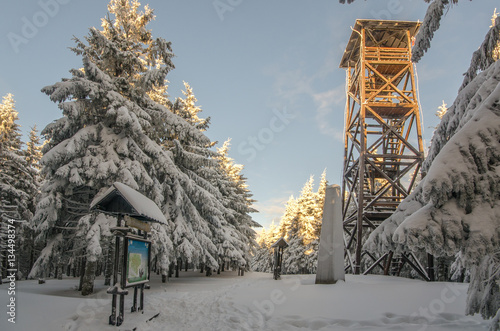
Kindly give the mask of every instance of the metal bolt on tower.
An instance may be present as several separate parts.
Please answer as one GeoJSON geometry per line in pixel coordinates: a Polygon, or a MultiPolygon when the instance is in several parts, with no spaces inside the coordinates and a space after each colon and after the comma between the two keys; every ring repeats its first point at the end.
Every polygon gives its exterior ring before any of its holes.
{"type": "MultiPolygon", "coordinates": [[[[382,257],[377,257],[361,249],[370,229],[374,229],[394,212],[401,201],[409,195],[414,185],[424,158],[421,124],[411,52],[412,41],[420,26],[420,22],[372,20],[358,19],[355,25],[340,64],[340,68],[345,68],[347,75],[347,93],[345,131],[345,148],[343,172],[343,214],[348,266],[356,274],[368,272],[378,265],[387,272],[388,266],[391,262],[394,254],[388,252],[382,257]]],[[[402,254],[420,272],[426,273],[417,261],[411,261],[411,256],[402,254]]]]}

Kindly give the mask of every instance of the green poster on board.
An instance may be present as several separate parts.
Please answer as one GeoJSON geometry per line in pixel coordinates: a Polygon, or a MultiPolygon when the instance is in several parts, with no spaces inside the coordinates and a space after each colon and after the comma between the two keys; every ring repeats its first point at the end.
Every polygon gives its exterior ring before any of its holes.
{"type": "Polygon", "coordinates": [[[126,237],[126,255],[127,259],[126,264],[126,274],[125,287],[135,286],[149,281],[150,248],[151,244],[149,241],[126,237]]]}

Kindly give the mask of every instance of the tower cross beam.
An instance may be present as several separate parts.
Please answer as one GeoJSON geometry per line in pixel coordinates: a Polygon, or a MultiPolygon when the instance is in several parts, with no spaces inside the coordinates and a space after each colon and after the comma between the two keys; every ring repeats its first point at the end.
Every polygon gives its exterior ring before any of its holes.
{"type": "Polygon", "coordinates": [[[365,101],[367,102],[371,101],[375,97],[389,85],[393,88],[396,93],[400,94],[403,98],[407,100],[408,103],[414,103],[414,101],[408,98],[408,96],[400,90],[397,86],[393,84],[394,80],[395,80],[401,75],[408,72],[409,68],[411,64],[406,65],[403,69],[402,69],[394,76],[389,78],[383,75],[368,62],[367,61],[366,65],[371,71],[379,77],[386,82],[380,89],[369,98],[365,101]]]}

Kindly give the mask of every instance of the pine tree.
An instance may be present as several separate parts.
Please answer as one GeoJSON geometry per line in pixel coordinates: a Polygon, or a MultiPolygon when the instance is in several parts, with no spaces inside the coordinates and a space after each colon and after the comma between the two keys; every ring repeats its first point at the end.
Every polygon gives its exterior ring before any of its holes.
{"type": "Polygon", "coordinates": [[[323,215],[323,209],[325,197],[326,189],[328,182],[326,178],[326,168],[322,174],[318,190],[314,196],[314,202],[313,213],[310,226],[311,230],[308,236],[307,241],[308,243],[306,252],[305,252],[307,256],[306,260],[306,264],[308,269],[312,273],[316,273],[318,255],[320,238],[323,215]]]}
{"type": "Polygon", "coordinates": [[[312,175],[302,189],[301,194],[297,200],[298,209],[296,215],[292,220],[290,229],[287,235],[289,247],[287,249],[287,254],[284,260],[285,270],[290,273],[307,273],[311,272],[311,267],[308,263],[308,255],[313,252],[311,245],[314,239],[315,229],[315,223],[314,216],[316,200],[313,188],[314,179],[312,175]]]}
{"type": "Polygon", "coordinates": [[[221,176],[217,182],[222,193],[224,206],[230,211],[227,217],[232,233],[223,240],[223,246],[225,251],[222,255],[222,259],[226,261],[239,259],[238,263],[241,265],[249,266],[253,250],[257,245],[255,239],[256,235],[253,228],[262,226],[251,219],[250,213],[258,212],[251,206],[255,203],[246,183],[246,179],[242,174],[243,166],[235,163],[233,159],[228,156],[230,145],[230,139],[228,139],[221,148],[217,148],[219,165],[221,176]],[[232,252],[227,252],[227,248],[231,247],[235,250],[232,252]],[[230,247],[229,241],[233,241],[230,247]]]}
{"type": "MultiPolygon", "coordinates": [[[[196,104],[196,99],[191,88],[185,83],[186,91],[182,91],[186,99],[179,98],[173,103],[169,102],[166,96],[166,88],[158,88],[154,94],[156,99],[164,105],[170,112],[183,118],[194,130],[198,130],[203,139],[185,135],[181,128],[174,127],[168,131],[162,142],[164,148],[172,152],[174,162],[179,169],[187,178],[180,180],[174,179],[172,183],[173,190],[164,194],[168,196],[172,194],[172,200],[177,202],[170,209],[170,215],[174,221],[172,227],[173,231],[172,236],[175,260],[196,264],[203,264],[209,269],[219,268],[219,261],[225,252],[234,251],[234,245],[223,238],[231,238],[231,241],[240,240],[238,236],[226,233],[230,230],[227,220],[231,213],[223,204],[223,196],[218,187],[224,175],[219,172],[218,155],[216,151],[211,150],[215,143],[211,142],[201,133],[208,128],[209,121],[200,119],[197,114],[202,110],[196,104]]],[[[235,259],[242,259],[242,253],[233,254],[235,259]]]]}
{"type": "Polygon", "coordinates": [[[406,246],[413,250],[423,250],[438,257],[451,257],[458,255],[463,266],[469,269],[471,279],[468,292],[467,314],[481,313],[485,319],[494,316],[500,307],[498,248],[500,240],[497,230],[500,226],[498,215],[500,211],[500,180],[497,170],[500,166],[500,108],[498,102],[500,95],[500,61],[493,62],[492,49],[497,46],[500,22],[497,17],[495,26],[491,28],[479,50],[475,52],[463,83],[454,102],[435,131],[429,153],[423,165],[423,171],[426,175],[411,195],[402,202],[395,213],[374,231],[365,245],[366,249],[375,251],[400,250],[406,246]]]}
{"type": "Polygon", "coordinates": [[[203,119],[198,117],[198,114],[203,110],[196,104],[198,100],[196,98],[190,85],[186,82],[184,82],[184,86],[186,90],[182,92],[185,97],[184,99],[180,99],[184,107],[183,106],[182,110],[179,115],[184,118],[192,125],[202,131],[206,131],[208,128],[210,122],[210,118],[203,119]]]}
{"type": "Polygon", "coordinates": [[[7,249],[11,244],[8,239],[13,239],[15,236],[16,242],[10,247],[21,247],[22,229],[24,222],[31,219],[32,213],[30,202],[32,196],[36,193],[35,172],[30,167],[24,156],[22,146],[20,128],[17,123],[18,119],[18,112],[16,111],[14,98],[12,94],[7,94],[0,105],[0,246],[1,276],[6,278],[7,260],[7,249]]]}
{"type": "MultiPolygon", "coordinates": [[[[63,111],[63,117],[47,126],[42,132],[48,139],[41,162],[45,179],[35,218],[39,232],[38,241],[46,244],[31,273],[32,277],[58,268],[81,255],[86,256],[86,279],[83,294],[92,292],[93,271],[102,255],[103,247],[110,239],[110,227],[115,225],[114,220],[89,213],[88,208],[93,198],[104,191],[117,180],[144,193],[169,213],[163,192],[169,190],[173,179],[179,181],[181,177],[172,159],[172,155],[158,144],[160,137],[164,135],[165,127],[175,127],[182,131],[184,136],[199,136],[199,131],[193,129],[183,120],[152,100],[147,93],[165,81],[165,76],[174,67],[170,60],[173,56],[170,43],[160,38],[154,39],[146,26],[154,17],[153,12],[146,6],[143,12],[139,12],[139,1],[112,0],[107,8],[115,18],[103,18],[102,31],[92,27],[84,42],[75,38],[76,46],[72,50],[82,58],[83,68],[70,70],[72,77],[42,89],[63,111]]],[[[164,252],[170,248],[169,238],[162,235],[162,239],[154,243],[165,247],[153,247],[154,252],[164,252]]],[[[168,264],[164,255],[160,260],[168,264]]]]}
{"type": "MultiPolygon", "coordinates": [[[[187,175],[191,181],[196,184],[194,191],[184,198],[189,199],[183,203],[193,206],[185,212],[186,217],[176,218],[176,230],[174,234],[174,246],[178,253],[178,258],[197,264],[202,264],[209,270],[219,268],[221,249],[220,244],[224,237],[223,232],[227,227],[226,216],[228,212],[222,204],[222,194],[214,184],[220,176],[217,170],[217,153],[210,148],[216,144],[207,138],[202,141],[186,136],[182,136],[182,132],[178,132],[174,130],[171,135],[172,145],[171,149],[174,156],[174,161],[181,171],[187,175]],[[187,240],[183,230],[191,229],[194,240],[187,240]]],[[[202,120],[198,116],[202,109],[196,104],[197,100],[189,84],[184,83],[186,89],[183,93],[186,99],[178,98],[169,110],[183,119],[194,129],[201,133],[208,128],[209,120],[202,120]]]]}
{"type": "Polygon", "coordinates": [[[326,171],[324,171],[320,182],[319,188],[317,192],[313,192],[313,175],[305,184],[298,199],[292,205],[288,212],[290,216],[284,219],[285,223],[284,228],[288,229],[285,237],[288,241],[289,245],[284,261],[285,269],[287,273],[315,273],[317,265],[317,256],[319,248],[319,239],[321,230],[322,212],[324,201],[325,190],[327,185],[326,176],[326,171]]]}
{"type": "MultiPolygon", "coordinates": [[[[40,167],[39,162],[42,156],[41,150],[42,148],[36,125],[31,128],[25,150],[23,151],[30,171],[33,177],[33,184],[32,191],[28,192],[30,199],[28,203],[28,208],[33,215],[35,212],[37,202],[40,196],[40,188],[41,184],[40,167]]],[[[30,219],[24,220],[19,228],[20,233],[18,235],[20,241],[19,250],[19,269],[22,276],[27,277],[34,263],[40,247],[36,247],[35,242],[35,227],[32,216],[30,219]]]]}
{"type": "MultiPolygon", "coordinates": [[[[491,56],[494,61],[498,61],[496,60],[500,59],[500,40],[499,40],[495,43],[497,44],[493,47],[491,56]]],[[[499,12],[498,14],[495,7],[495,9],[491,19],[492,25],[491,23],[490,28],[493,28],[495,25],[496,27],[496,20],[499,16],[499,12]]]]}
{"type": "Polygon", "coordinates": [[[436,112],[436,116],[440,119],[444,118],[443,117],[446,113],[448,109],[446,106],[448,105],[446,104],[443,99],[442,105],[439,107],[437,108],[440,109],[436,112]]]}
{"type": "Polygon", "coordinates": [[[291,230],[292,222],[296,216],[298,211],[298,207],[297,200],[291,195],[285,205],[285,211],[279,222],[279,231],[280,237],[284,237],[286,239],[288,238],[288,234],[291,230]]]}
{"type": "Polygon", "coordinates": [[[82,294],[91,294],[96,265],[103,262],[110,249],[110,227],[116,223],[114,219],[97,214],[89,214],[88,207],[93,198],[101,194],[115,181],[120,181],[143,193],[157,203],[167,217],[169,224],[162,226],[155,225],[152,230],[154,267],[161,270],[163,276],[167,275],[169,264],[178,259],[196,264],[204,263],[208,268],[217,268],[221,254],[229,254],[238,261],[246,261],[253,235],[246,225],[253,224],[246,219],[236,221],[237,214],[224,204],[226,200],[237,199],[231,195],[226,198],[215,183],[226,175],[219,168],[218,153],[210,149],[214,144],[204,134],[209,122],[198,117],[200,111],[191,88],[186,84],[185,99],[179,98],[173,103],[168,99],[166,74],[174,67],[170,60],[173,56],[170,43],[160,38],[154,39],[146,25],[154,18],[153,11],[146,6],[141,13],[139,1],[112,0],[107,8],[114,18],[103,19],[102,30],[92,28],[84,41],[77,39],[73,51],[82,58],[83,68],[71,70],[72,77],[41,90],[62,108],[63,117],[47,126],[42,132],[48,139],[41,162],[45,180],[36,215],[39,242],[46,244],[31,273],[33,277],[48,270],[59,270],[62,265],[77,261],[83,255],[87,260],[82,294]],[[220,247],[230,243],[225,252],[220,247]]]}
{"type": "Polygon", "coordinates": [[[273,262],[273,250],[269,247],[282,237],[287,241],[289,245],[284,253],[283,262],[283,272],[292,274],[299,273],[315,273],[317,266],[317,258],[321,228],[322,216],[325,193],[327,183],[325,170],[322,175],[318,190],[314,193],[313,188],[314,179],[312,175],[302,188],[300,196],[296,199],[291,195],[285,206],[285,210],[278,226],[273,223],[268,231],[263,231],[258,239],[258,249],[252,261],[253,269],[257,271],[272,272],[273,262]]]}
{"type": "Polygon", "coordinates": [[[42,151],[41,153],[42,146],[36,125],[31,128],[29,135],[29,140],[26,144],[26,159],[29,165],[33,168],[39,170],[40,168],[39,162],[42,156],[42,151]]]}
{"type": "Polygon", "coordinates": [[[250,264],[251,270],[259,272],[267,272],[270,268],[268,258],[269,260],[269,249],[267,246],[267,238],[268,232],[263,228],[258,235],[256,240],[257,244],[257,248],[256,249],[253,257],[250,264]]]}
{"type": "MultiPolygon", "coordinates": [[[[203,190],[202,194],[208,193],[216,199],[212,199],[205,197],[200,201],[193,201],[201,218],[207,221],[208,227],[212,241],[215,245],[216,253],[210,245],[211,250],[204,249],[202,254],[201,262],[212,268],[218,267],[212,263],[212,258],[220,262],[230,262],[242,265],[249,265],[249,254],[254,244],[255,231],[251,228],[260,226],[252,220],[248,214],[256,211],[250,207],[253,201],[245,183],[246,179],[241,174],[243,166],[235,164],[233,160],[227,155],[229,150],[229,141],[215,151],[211,149],[216,143],[194,140],[188,137],[181,137],[177,132],[171,131],[172,149],[177,166],[185,173],[203,190]]],[[[179,98],[171,106],[171,111],[184,119],[191,125],[202,132],[208,130],[210,118],[204,119],[200,118],[201,108],[196,104],[197,100],[192,89],[188,83],[184,82],[185,90],[183,94],[185,98],[179,98]]],[[[176,231],[174,238],[181,248],[191,242],[185,240],[180,234],[184,231],[176,231]]],[[[186,225],[179,219],[176,223],[177,228],[185,229],[186,225]]],[[[208,233],[200,233],[196,231],[195,235],[205,237],[208,233]]],[[[201,196],[198,194],[193,194],[191,198],[201,196]]],[[[199,225],[193,228],[200,229],[199,225]]]]}
{"type": "Polygon", "coordinates": [[[257,239],[258,247],[251,262],[251,266],[252,270],[262,272],[272,272],[274,264],[274,253],[271,247],[278,239],[282,237],[280,234],[279,229],[275,224],[273,220],[268,230],[263,229],[257,239]]]}

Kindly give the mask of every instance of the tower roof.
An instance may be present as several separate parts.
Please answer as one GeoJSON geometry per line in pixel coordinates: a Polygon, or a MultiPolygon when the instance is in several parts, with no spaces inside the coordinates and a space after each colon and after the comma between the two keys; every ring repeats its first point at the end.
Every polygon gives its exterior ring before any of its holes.
{"type": "Polygon", "coordinates": [[[356,22],[345,50],[339,68],[347,68],[355,65],[359,58],[359,54],[361,38],[360,34],[362,29],[368,30],[365,43],[367,47],[407,48],[408,44],[406,36],[406,31],[410,31],[410,37],[414,37],[420,28],[421,22],[407,21],[373,20],[363,19],[358,19],[356,22]]]}

